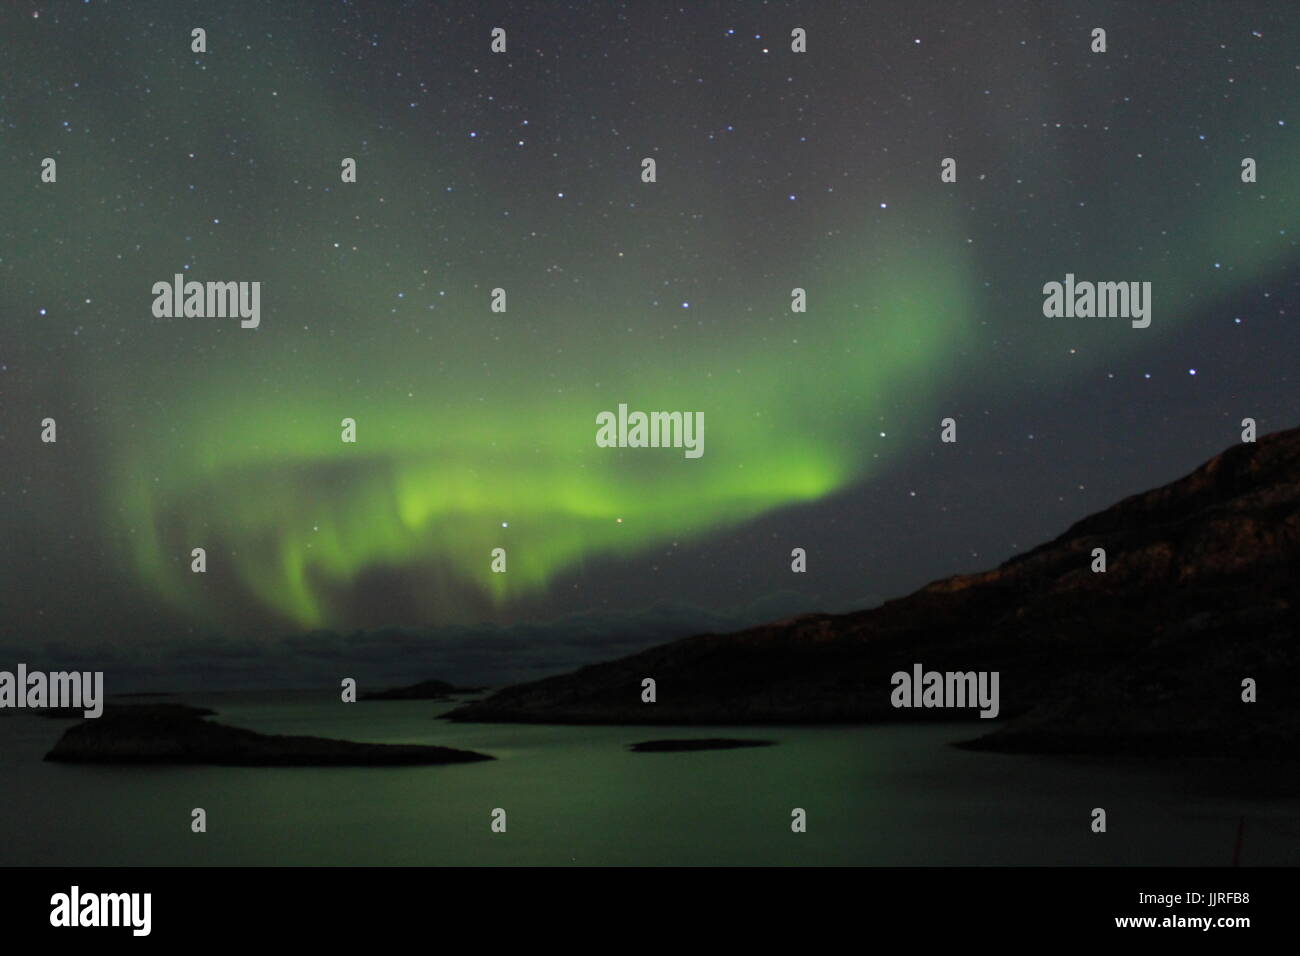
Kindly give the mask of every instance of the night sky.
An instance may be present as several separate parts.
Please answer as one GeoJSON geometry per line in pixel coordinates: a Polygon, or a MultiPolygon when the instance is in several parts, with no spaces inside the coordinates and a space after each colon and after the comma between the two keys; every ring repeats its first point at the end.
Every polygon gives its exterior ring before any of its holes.
{"type": "MultiPolygon", "coordinates": [[[[763,3],[87,2],[11,2],[0,24],[0,644],[49,650],[63,667],[168,641],[182,647],[217,637],[278,653],[360,630],[404,626],[453,656],[479,621],[517,631],[512,649],[540,671],[610,654],[623,617],[645,642],[710,626],[864,607],[949,574],[991,567],[1125,496],[1174,479],[1240,439],[1244,416],[1264,433],[1300,424],[1300,30],[1291,3],[763,3]],[[618,407],[704,412],[704,453],[596,447],[596,414],[618,407]],[[1152,325],[1137,330],[1124,318],[1044,318],[1043,284],[1078,279],[1152,282],[1152,325]],[[181,272],[187,280],[261,282],[260,327],[221,317],[155,318],[151,287],[181,272]],[[574,614],[587,621],[594,643],[580,653],[562,643],[574,614]],[[207,548],[208,573],[190,572],[193,547],[207,548]],[[942,418],[957,420],[957,443],[940,443],[942,418]],[[507,30],[507,53],[490,52],[492,28],[507,30]],[[1090,51],[1092,28],[1107,29],[1107,53],[1090,51]],[[192,28],[207,30],[207,53],[191,53],[192,28]],[[791,573],[794,547],[807,549],[807,574],[791,573]],[[1242,158],[1257,160],[1258,182],[1241,182],[1242,158]],[[508,551],[506,574],[489,570],[495,547],[508,551]],[[793,28],[807,30],[807,53],[790,51],[793,28]],[[940,181],[943,158],[957,159],[957,182],[940,181]],[[57,420],[57,443],[41,442],[43,418],[57,420]],[[340,181],[343,158],[357,160],[357,182],[340,181]],[[57,182],[41,182],[43,158],[57,160],[57,182]],[[807,312],[791,312],[793,288],[807,290],[807,312]],[[357,421],[357,443],[339,440],[346,417],[357,421]],[[657,182],[641,182],[643,158],[655,159],[657,182]],[[508,295],[504,314],[489,308],[496,287],[508,295]]],[[[486,657],[463,669],[488,678],[513,670],[486,657]]]]}

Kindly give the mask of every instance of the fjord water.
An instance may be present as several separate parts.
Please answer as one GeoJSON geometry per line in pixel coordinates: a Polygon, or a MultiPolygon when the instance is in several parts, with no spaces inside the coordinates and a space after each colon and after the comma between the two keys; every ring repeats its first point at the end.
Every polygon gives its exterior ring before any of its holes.
{"type": "Polygon", "coordinates": [[[459,724],[432,719],[453,705],[426,701],[341,703],[333,693],[249,693],[184,696],[184,701],[218,710],[217,720],[267,733],[302,734],[375,742],[439,744],[492,754],[494,762],[429,767],[351,768],[124,767],[53,764],[40,760],[70,723],[15,714],[0,720],[0,865],[699,865],[867,864],[872,865],[1230,865],[1240,817],[1246,817],[1242,865],[1290,865],[1300,861],[1300,800],[1207,784],[1195,766],[976,753],[947,746],[982,729],[976,725],[690,728],[459,724]],[[724,751],[632,753],[627,744],[655,738],[709,736],[770,738],[777,746],[724,751]],[[1093,807],[1106,808],[1109,832],[1096,835],[1089,827],[1093,807]],[[207,810],[208,833],[191,833],[191,809],[207,810]],[[807,810],[807,833],[791,833],[791,810],[807,810]],[[507,810],[507,833],[490,832],[493,808],[507,810]]]}

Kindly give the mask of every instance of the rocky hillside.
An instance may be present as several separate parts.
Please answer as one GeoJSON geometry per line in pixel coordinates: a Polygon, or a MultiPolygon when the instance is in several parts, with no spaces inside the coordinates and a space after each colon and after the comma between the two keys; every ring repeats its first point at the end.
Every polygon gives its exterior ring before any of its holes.
{"type": "Polygon", "coordinates": [[[1300,428],[1230,448],[1180,480],[1130,498],[1079,522],[1056,539],[984,573],[954,576],[868,611],[842,615],[808,615],[731,634],[689,637],[622,659],[500,691],[449,713],[453,720],[673,724],[974,719],[973,732],[992,733],[974,746],[1061,752],[1293,753],[1300,721],[1300,428]],[[993,721],[949,709],[895,709],[890,705],[891,675],[918,663],[937,671],[1000,671],[1001,712],[993,721]],[[648,676],[657,682],[657,703],[641,703],[641,681],[648,676]],[[1258,703],[1241,702],[1242,679],[1258,682],[1258,703]],[[1091,571],[1092,549],[1106,549],[1107,572],[1091,571]]]}

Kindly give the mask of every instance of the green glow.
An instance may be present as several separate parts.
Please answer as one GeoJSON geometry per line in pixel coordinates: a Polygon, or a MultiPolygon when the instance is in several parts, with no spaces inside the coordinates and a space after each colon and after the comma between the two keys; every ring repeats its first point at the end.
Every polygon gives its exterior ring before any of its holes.
{"type": "MultiPolygon", "coordinates": [[[[228,563],[242,592],[298,627],[326,626],[346,616],[351,588],[368,570],[388,567],[418,574],[428,620],[455,618],[467,587],[500,604],[541,591],[566,572],[596,558],[637,554],[669,541],[699,537],[785,506],[816,500],[866,478],[896,455],[934,437],[953,386],[976,380],[987,391],[1014,389],[1024,376],[1078,374],[1120,351],[1151,347],[1202,300],[1269,274],[1290,250],[1273,206],[1253,206],[1236,196],[1191,215],[1178,245],[1190,259],[1213,255],[1208,222],[1234,215],[1230,229],[1240,244],[1230,281],[1174,259],[1141,255],[1141,235],[1086,250],[1046,250],[1030,270],[1015,262],[997,274],[1009,310],[1025,315],[1014,374],[984,379],[978,369],[1003,367],[988,335],[977,336],[980,281],[961,236],[960,216],[909,209],[907,231],[891,235],[881,226],[846,239],[839,262],[793,266],[811,296],[808,314],[791,314],[783,292],[734,303],[756,315],[752,331],[686,329],[665,341],[660,314],[614,318],[594,308],[539,317],[487,316],[481,291],[455,290],[463,310],[446,312],[416,336],[364,314],[339,337],[304,337],[268,318],[260,331],[228,334],[222,363],[190,369],[183,390],[168,382],[155,393],[179,433],[120,425],[125,452],[116,460],[111,495],[136,575],[178,606],[219,621],[224,606],[187,566],[190,547],[208,547],[210,569],[228,563]],[[1154,324],[1139,332],[1122,321],[1053,322],[1041,318],[1041,283],[1073,270],[1082,278],[1152,279],[1154,324]],[[678,449],[602,449],[595,446],[595,414],[623,402],[642,410],[703,410],[706,454],[688,461],[678,449]],[[507,548],[508,572],[494,575],[489,564],[493,547],[507,548]],[[358,444],[340,442],[342,418],[358,420],[358,444]]],[[[348,287],[319,290],[319,310],[348,287]]],[[[619,300],[613,281],[594,301],[619,300]]]]}
{"type": "Polygon", "coordinates": [[[477,387],[463,369],[431,376],[418,356],[393,362],[403,352],[380,340],[298,358],[311,384],[286,391],[230,363],[200,376],[171,404],[167,420],[185,423],[181,442],[169,429],[136,435],[115,473],[113,493],[136,572],[177,605],[221,613],[205,601],[206,581],[187,567],[190,547],[207,547],[210,569],[229,561],[246,592],[297,626],[322,626],[335,619],[332,604],[366,568],[415,567],[430,577],[430,617],[455,613],[438,598],[468,584],[501,602],[545,588],[556,576],[595,556],[626,554],[742,522],[777,507],[817,499],[864,475],[878,446],[847,443],[846,424],[875,419],[891,393],[916,397],[930,367],[965,339],[962,264],[948,263],[936,273],[901,260],[875,273],[851,276],[807,314],[775,314],[788,349],[747,340],[706,342],[694,351],[657,351],[623,371],[615,345],[592,324],[592,348],[608,358],[610,383],[558,393],[545,366],[517,353],[506,386],[477,387]],[[678,449],[603,449],[595,446],[595,414],[623,400],[633,408],[705,412],[705,454],[692,461],[678,449]],[[373,363],[384,368],[386,381],[420,384],[384,392],[344,384],[373,363]],[[508,550],[508,572],[491,573],[490,552],[497,546],[508,550]],[[342,418],[356,418],[358,443],[340,441],[342,418]]]}
{"type": "MultiPolygon", "coordinates": [[[[136,583],[213,627],[246,623],[249,601],[296,627],[346,621],[369,574],[395,568],[416,580],[426,621],[456,619],[467,593],[506,606],[601,558],[637,555],[839,492],[933,441],[957,398],[1012,393],[1095,372],[1120,353],[1152,348],[1208,303],[1259,283],[1294,258],[1299,174],[1286,89],[1239,104],[1238,130],[1212,147],[1189,138],[1185,119],[1149,123],[1118,107],[1103,134],[1110,160],[1076,159],[1059,121],[1077,94],[1098,105],[1166,92],[1181,113],[1201,106],[1171,96],[1191,79],[1222,84],[1218,66],[1185,61],[1186,76],[1061,77],[1034,52],[1022,85],[1034,95],[934,96],[923,72],[915,112],[851,88],[829,99],[808,150],[845,149],[832,166],[780,146],[784,118],[753,110],[765,157],[729,152],[712,185],[674,181],[673,152],[698,171],[703,144],[686,128],[666,139],[663,186],[633,212],[625,201],[641,184],[612,159],[623,151],[560,98],[537,107],[532,129],[578,144],[565,157],[588,194],[584,211],[552,201],[562,168],[505,138],[462,139],[474,112],[464,105],[409,112],[335,78],[336,46],[302,42],[289,30],[258,30],[257,47],[194,69],[187,55],[165,82],[138,68],[191,28],[161,6],[154,31],[118,17],[104,82],[83,82],[54,110],[47,63],[66,31],[13,47],[9,99],[42,121],[10,124],[5,140],[13,170],[56,151],[61,181],[13,193],[3,305],[31,331],[4,342],[34,398],[21,407],[60,410],[61,448],[81,445],[108,557],[136,583]],[[263,281],[263,327],[250,332],[218,319],[151,320],[151,284],[189,266],[192,279],[263,281]],[[1141,332],[1120,321],[1042,319],[1040,287],[1070,271],[1085,280],[1152,280],[1154,324],[1141,332]],[[594,416],[625,401],[632,409],[704,412],[705,457],[687,461],[678,449],[598,449],[594,416]],[[755,206],[777,171],[830,181],[797,186],[800,204],[755,206]],[[960,157],[960,182],[940,183],[937,160],[950,149],[960,157]],[[339,189],[337,158],[359,159],[360,182],[339,189]],[[1260,184],[1240,184],[1238,152],[1260,160],[1260,184]],[[679,284],[713,299],[673,315],[679,284]],[[488,313],[487,289],[508,288],[510,312],[488,313]],[[189,572],[191,548],[208,549],[208,575],[189,572]],[[809,312],[789,312],[790,287],[808,290],[809,312]],[[507,548],[509,572],[490,573],[490,551],[507,548]],[[358,420],[358,444],[339,441],[342,418],[358,420]],[[49,299],[71,307],[31,317],[49,299]]],[[[960,77],[981,75],[988,52],[979,46],[956,66],[960,77]]],[[[860,77],[874,85],[879,65],[868,61],[860,77]]],[[[453,98],[481,82],[448,82],[453,98]]]]}

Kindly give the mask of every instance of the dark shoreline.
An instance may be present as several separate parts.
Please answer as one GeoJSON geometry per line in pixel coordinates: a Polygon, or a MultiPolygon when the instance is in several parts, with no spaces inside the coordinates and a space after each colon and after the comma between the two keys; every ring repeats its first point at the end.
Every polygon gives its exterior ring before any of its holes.
{"type": "Polygon", "coordinates": [[[278,767],[405,766],[478,762],[496,759],[486,754],[440,746],[407,744],[377,744],[304,736],[270,735],[205,720],[214,711],[177,704],[115,707],[96,719],[83,721],[69,728],[43,759],[50,762],[126,765],[193,765],[278,767]]]}

